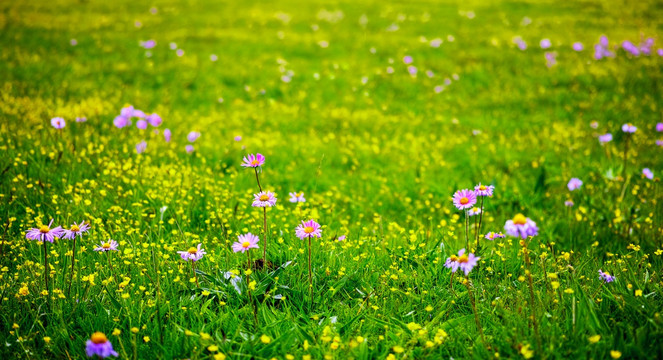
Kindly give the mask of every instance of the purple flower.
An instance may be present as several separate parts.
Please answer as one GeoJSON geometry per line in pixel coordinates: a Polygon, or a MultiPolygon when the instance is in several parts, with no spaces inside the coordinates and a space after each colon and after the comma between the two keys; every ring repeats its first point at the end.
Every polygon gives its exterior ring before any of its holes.
{"type": "Polygon", "coordinates": [[[65,120],[61,117],[56,117],[51,119],[51,124],[54,128],[59,129],[60,129],[64,128],[66,124],[65,120]]]}
{"type": "Polygon", "coordinates": [[[94,251],[102,252],[113,251],[117,251],[118,249],[118,243],[115,241],[110,239],[106,242],[101,241],[100,246],[99,246],[94,249],[94,251]]]}
{"type": "Polygon", "coordinates": [[[153,114],[148,115],[146,119],[153,127],[157,127],[161,125],[162,123],[162,118],[157,114],[155,113],[151,113],[153,114]]]}
{"type": "Polygon", "coordinates": [[[445,262],[444,266],[451,269],[454,274],[458,269],[461,269],[464,273],[467,276],[474,266],[476,266],[480,258],[471,253],[465,255],[465,249],[460,249],[457,256],[452,254],[445,262]]]}
{"type": "Polygon", "coordinates": [[[262,154],[258,153],[254,155],[252,154],[248,154],[250,155],[244,157],[241,166],[246,167],[250,167],[254,168],[262,166],[265,162],[265,158],[262,154]]]}
{"type": "Polygon", "coordinates": [[[412,56],[407,55],[403,57],[403,63],[407,65],[411,64],[413,61],[413,60],[412,56]]]}
{"type": "Polygon", "coordinates": [[[525,239],[529,236],[534,236],[538,235],[538,228],[535,222],[521,214],[517,214],[512,220],[507,220],[504,228],[507,234],[511,236],[518,237],[525,239]]]}
{"type": "Polygon", "coordinates": [[[75,223],[71,225],[70,229],[63,229],[64,234],[63,239],[73,239],[77,236],[82,237],[84,233],[85,233],[90,229],[90,225],[85,223],[84,221],[79,224],[75,223]]]}
{"type": "Polygon", "coordinates": [[[599,271],[598,271],[600,279],[601,279],[606,283],[610,283],[614,281],[615,279],[615,277],[611,275],[607,272],[603,272],[600,268],[599,271]]]}
{"type": "Polygon", "coordinates": [[[289,202],[293,203],[304,202],[306,201],[305,197],[303,192],[297,192],[299,193],[294,192],[290,192],[289,194],[290,198],[289,197],[289,202]]]}
{"type": "Polygon", "coordinates": [[[303,240],[307,238],[314,237],[321,238],[322,230],[320,224],[313,220],[303,221],[296,229],[296,236],[303,240]]]}
{"type": "Polygon", "coordinates": [[[453,195],[453,202],[454,206],[456,206],[458,210],[470,209],[476,204],[477,200],[475,192],[471,190],[467,189],[459,190],[453,195]]]}
{"type": "Polygon", "coordinates": [[[662,57],[663,57],[663,48],[659,48],[657,51],[657,54],[662,57]]]}
{"type": "Polygon", "coordinates": [[[136,145],[136,150],[137,154],[141,154],[142,153],[146,150],[147,144],[145,141],[142,141],[136,145]]]}
{"type": "Polygon", "coordinates": [[[487,196],[491,197],[493,196],[493,192],[495,187],[492,185],[482,185],[480,182],[479,184],[475,186],[474,191],[475,195],[478,196],[487,196]]]}
{"type": "Polygon", "coordinates": [[[206,253],[205,250],[201,248],[202,244],[200,242],[197,247],[191,247],[186,251],[179,251],[176,253],[180,254],[181,258],[185,261],[191,261],[195,262],[201,260],[206,253]]]}
{"type": "Polygon", "coordinates": [[[540,41],[540,47],[543,49],[547,49],[551,47],[551,45],[552,45],[550,40],[546,38],[545,38],[540,41]]]}
{"type": "Polygon", "coordinates": [[[652,180],[654,176],[653,172],[648,168],[644,168],[642,172],[644,176],[648,179],[652,180]]]}
{"type": "Polygon", "coordinates": [[[252,248],[259,248],[258,244],[260,240],[259,237],[250,233],[242,235],[238,235],[238,241],[232,244],[232,249],[235,253],[240,252],[244,253],[252,248]]]}
{"type": "Polygon", "coordinates": [[[146,120],[142,119],[141,119],[136,122],[137,129],[145,130],[147,128],[148,124],[146,120]]]}
{"type": "Polygon", "coordinates": [[[131,116],[143,119],[145,119],[147,116],[143,111],[138,109],[134,109],[131,116]]]}
{"type": "Polygon", "coordinates": [[[210,59],[212,62],[216,62],[218,60],[218,56],[214,54],[212,54],[210,55],[210,59]]]}
{"type": "Polygon", "coordinates": [[[502,233],[488,232],[484,237],[485,239],[493,241],[494,239],[499,238],[505,238],[505,235],[502,233]]]}
{"type": "Polygon", "coordinates": [[[557,52],[545,52],[544,56],[546,60],[546,64],[549,68],[557,64],[556,55],[557,57],[557,52]]]}
{"type": "Polygon", "coordinates": [[[242,136],[238,135],[234,137],[234,140],[238,142],[242,140],[242,136]]]}
{"type": "Polygon", "coordinates": [[[132,117],[134,112],[134,107],[130,105],[125,107],[124,106],[121,110],[121,112],[120,116],[121,116],[128,119],[132,117]]]}
{"type": "Polygon", "coordinates": [[[609,42],[608,38],[604,35],[602,35],[599,40],[599,45],[605,48],[607,48],[609,46],[609,42]]]}
{"type": "Polygon", "coordinates": [[[640,55],[640,51],[638,47],[636,46],[631,42],[627,40],[624,40],[622,44],[622,48],[634,56],[638,56],[640,55]]]}
{"type": "Polygon", "coordinates": [[[612,141],[613,137],[612,134],[608,133],[601,135],[598,137],[600,143],[603,144],[607,143],[608,142],[612,141]]]}
{"type": "Polygon", "coordinates": [[[342,241],[346,240],[346,235],[342,235],[338,237],[337,240],[338,241],[342,241]]]}
{"type": "Polygon", "coordinates": [[[663,140],[656,140],[656,144],[659,146],[662,146],[663,148],[663,140]]]}
{"type": "Polygon", "coordinates": [[[176,50],[176,54],[178,57],[182,57],[184,54],[184,50],[182,49],[178,49],[176,50]]]}
{"type": "Polygon", "coordinates": [[[578,52],[584,50],[584,45],[580,42],[574,42],[572,45],[573,50],[578,52]]]}
{"type": "Polygon", "coordinates": [[[663,132],[663,123],[657,123],[656,127],[656,131],[659,132],[663,132]]]}
{"type": "Polygon", "coordinates": [[[252,204],[253,207],[270,207],[274,206],[277,200],[278,199],[274,196],[276,195],[270,191],[263,191],[257,194],[254,194],[254,200],[252,204]]]}
{"type": "Polygon", "coordinates": [[[156,45],[156,41],[151,39],[149,40],[140,42],[140,46],[146,49],[151,49],[155,47],[156,45]]]}
{"type": "Polygon", "coordinates": [[[42,225],[38,228],[32,228],[26,232],[26,239],[33,240],[42,241],[40,242],[47,241],[53,243],[55,238],[60,238],[64,235],[64,231],[61,226],[51,229],[50,227],[53,222],[52,218],[48,225],[42,225]]]}
{"type": "Polygon", "coordinates": [[[194,142],[199,138],[201,134],[200,133],[195,131],[192,131],[187,135],[187,139],[188,141],[193,143],[194,142]]]}
{"type": "Polygon", "coordinates": [[[573,207],[574,206],[574,202],[571,200],[567,200],[564,202],[565,206],[569,207],[573,207]]]}
{"type": "Polygon", "coordinates": [[[623,124],[622,129],[623,132],[628,133],[635,133],[637,129],[637,127],[629,123],[625,124],[623,124]]]}
{"type": "Polygon", "coordinates": [[[97,356],[101,358],[105,358],[111,356],[117,357],[118,353],[114,351],[111,343],[103,333],[99,332],[94,332],[91,337],[86,343],[86,355],[89,357],[97,356]]]}
{"type": "Polygon", "coordinates": [[[580,188],[581,187],[583,183],[580,179],[576,178],[571,178],[568,183],[567,186],[570,192],[580,188]]]}
{"type": "Polygon", "coordinates": [[[407,67],[408,73],[413,77],[417,75],[417,71],[418,71],[416,66],[411,65],[407,67]]]}
{"type": "Polygon", "coordinates": [[[474,207],[467,211],[468,216],[473,217],[471,216],[479,215],[481,213],[481,209],[477,207],[474,207]]]}
{"type": "Polygon", "coordinates": [[[188,143],[185,147],[186,152],[190,154],[190,153],[194,152],[195,149],[193,145],[189,144],[188,143]]]}
{"type": "Polygon", "coordinates": [[[641,43],[639,47],[640,52],[645,55],[649,56],[651,53],[651,49],[654,43],[654,39],[652,38],[647,38],[644,43],[641,43]]]}
{"type": "Polygon", "coordinates": [[[172,134],[171,135],[171,130],[167,128],[168,129],[165,129],[163,133],[165,141],[170,143],[172,134]]]}
{"type": "Polygon", "coordinates": [[[129,118],[121,115],[118,115],[113,121],[114,125],[118,128],[122,128],[131,125],[131,122],[129,118]]]}
{"type": "Polygon", "coordinates": [[[87,120],[87,118],[85,117],[78,117],[74,120],[77,122],[86,122],[87,120]]]}
{"type": "Polygon", "coordinates": [[[516,43],[518,48],[522,51],[526,50],[527,48],[527,44],[524,40],[520,39],[519,41],[518,39],[516,43]]]}

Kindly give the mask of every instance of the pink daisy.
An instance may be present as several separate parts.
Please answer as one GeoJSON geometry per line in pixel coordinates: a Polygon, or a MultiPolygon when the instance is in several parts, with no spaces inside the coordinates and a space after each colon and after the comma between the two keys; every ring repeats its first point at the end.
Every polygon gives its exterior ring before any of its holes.
{"type": "Polygon", "coordinates": [[[580,179],[576,178],[571,178],[568,183],[567,186],[567,187],[569,191],[573,191],[580,188],[581,187],[583,183],[580,179]]]}
{"type": "Polygon", "coordinates": [[[289,195],[290,195],[289,202],[293,203],[304,202],[306,201],[305,197],[303,192],[294,193],[296,192],[290,192],[289,195]]]}
{"type": "Polygon", "coordinates": [[[508,235],[525,239],[529,236],[534,236],[538,235],[538,228],[535,222],[521,214],[518,214],[511,220],[506,221],[505,225],[505,229],[508,235]]]}
{"type": "Polygon", "coordinates": [[[248,154],[250,155],[244,157],[241,166],[246,167],[250,167],[254,168],[262,166],[265,162],[265,158],[262,154],[258,153],[256,154],[248,154]]]}
{"type": "Polygon", "coordinates": [[[240,252],[244,253],[250,249],[255,248],[255,249],[260,248],[258,244],[260,240],[259,237],[250,233],[246,233],[248,234],[238,235],[238,241],[232,244],[232,249],[235,253],[240,252]]]}
{"type": "Polygon", "coordinates": [[[453,203],[457,208],[459,210],[470,209],[476,204],[477,200],[475,192],[471,190],[467,189],[463,189],[456,192],[453,196],[453,203]]]}
{"type": "Polygon", "coordinates": [[[41,241],[41,242],[46,241],[53,243],[55,238],[59,238],[63,236],[64,232],[61,226],[59,226],[53,229],[50,228],[53,222],[52,218],[48,225],[42,225],[38,228],[32,228],[26,232],[26,239],[41,241]]]}
{"type": "Polygon", "coordinates": [[[321,238],[321,234],[322,232],[321,227],[318,223],[313,220],[310,220],[305,222],[303,221],[296,229],[296,236],[303,240],[307,238],[314,237],[321,238]]]}
{"type": "Polygon", "coordinates": [[[118,249],[118,243],[115,241],[110,239],[106,242],[101,241],[100,246],[99,246],[94,249],[94,251],[99,251],[103,252],[112,251],[117,251],[118,249]]]}
{"type": "Polygon", "coordinates": [[[206,253],[204,249],[201,248],[202,244],[200,242],[197,247],[191,247],[186,251],[179,251],[176,253],[180,254],[181,258],[186,261],[191,261],[195,262],[203,258],[203,257],[206,253]]]}
{"type": "Polygon", "coordinates": [[[254,194],[254,200],[252,204],[253,207],[270,207],[274,206],[277,200],[278,199],[274,196],[276,195],[270,191],[263,191],[257,194],[254,194]]]}
{"type": "Polygon", "coordinates": [[[151,126],[156,127],[160,126],[162,124],[162,120],[160,116],[158,114],[154,113],[148,115],[146,119],[150,124],[151,126]]]}
{"type": "Polygon", "coordinates": [[[65,120],[61,117],[56,117],[51,119],[51,124],[54,128],[59,129],[60,129],[64,128],[66,124],[65,120]]]}
{"type": "Polygon", "coordinates": [[[629,123],[622,125],[622,131],[626,133],[635,133],[637,129],[637,127],[629,123]]]}
{"type": "Polygon", "coordinates": [[[480,182],[479,184],[475,186],[474,191],[475,189],[475,195],[478,196],[493,196],[494,186],[492,185],[482,185],[480,182]]]}
{"type": "Polygon", "coordinates": [[[85,223],[84,221],[79,224],[75,223],[71,225],[70,229],[65,229],[63,230],[64,234],[63,239],[73,239],[77,236],[81,237],[85,233],[90,229],[90,225],[85,223]]]}

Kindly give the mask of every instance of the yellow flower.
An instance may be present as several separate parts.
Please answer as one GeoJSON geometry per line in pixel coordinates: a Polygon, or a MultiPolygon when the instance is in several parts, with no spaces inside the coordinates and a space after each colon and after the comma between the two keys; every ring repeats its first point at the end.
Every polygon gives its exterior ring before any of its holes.
{"type": "Polygon", "coordinates": [[[144,336],[143,339],[145,343],[146,343],[150,341],[150,337],[148,336],[144,336]]]}
{"type": "Polygon", "coordinates": [[[226,358],[226,356],[222,353],[218,353],[213,356],[215,360],[225,360],[226,358]]]}
{"type": "Polygon", "coordinates": [[[590,337],[589,338],[589,342],[592,344],[594,344],[598,342],[601,338],[601,336],[599,335],[595,335],[590,337]]]}
{"type": "Polygon", "coordinates": [[[636,290],[635,291],[635,296],[637,297],[642,296],[642,292],[643,294],[642,290],[638,289],[636,290]]]}
{"type": "Polygon", "coordinates": [[[395,353],[402,353],[406,350],[402,347],[397,345],[392,348],[395,353]]]}
{"type": "Polygon", "coordinates": [[[116,329],[113,330],[112,335],[117,336],[118,336],[122,333],[121,332],[120,330],[116,328],[116,329]]]}
{"type": "Polygon", "coordinates": [[[524,346],[523,346],[520,351],[521,355],[526,359],[531,359],[534,355],[534,351],[530,349],[530,345],[528,344],[524,346]]]}
{"type": "Polygon", "coordinates": [[[571,294],[575,293],[574,292],[573,289],[569,288],[568,288],[564,290],[564,293],[571,294]]]}
{"type": "Polygon", "coordinates": [[[13,323],[12,328],[14,329],[18,329],[19,327],[19,325],[15,323],[13,323]]]}
{"type": "Polygon", "coordinates": [[[24,286],[19,289],[19,293],[21,296],[25,296],[29,295],[29,290],[27,286],[24,286]]]}
{"type": "Polygon", "coordinates": [[[412,322],[411,322],[407,324],[408,329],[412,331],[418,330],[422,328],[421,327],[419,324],[412,322]]]}
{"type": "Polygon", "coordinates": [[[207,350],[211,352],[217,352],[218,350],[218,346],[214,345],[211,345],[207,347],[207,350]]]}
{"type": "Polygon", "coordinates": [[[394,360],[397,358],[392,354],[391,353],[384,359],[389,360],[394,360]]]}
{"type": "Polygon", "coordinates": [[[210,340],[212,336],[207,333],[201,332],[199,333],[202,340],[210,340]]]}
{"type": "Polygon", "coordinates": [[[620,351],[616,350],[611,350],[610,352],[610,356],[614,359],[619,359],[621,357],[622,353],[620,351]]]}
{"type": "Polygon", "coordinates": [[[271,338],[268,336],[263,334],[260,338],[261,342],[265,344],[269,344],[271,342],[271,338]]]}
{"type": "Polygon", "coordinates": [[[47,336],[43,338],[43,339],[46,344],[50,343],[51,339],[51,338],[47,336]]]}
{"type": "Polygon", "coordinates": [[[561,284],[557,281],[553,281],[552,280],[551,285],[553,289],[554,290],[558,289],[560,285],[561,284]]]}
{"type": "Polygon", "coordinates": [[[129,330],[131,330],[131,332],[135,334],[138,333],[139,329],[137,327],[133,327],[129,330]]]}

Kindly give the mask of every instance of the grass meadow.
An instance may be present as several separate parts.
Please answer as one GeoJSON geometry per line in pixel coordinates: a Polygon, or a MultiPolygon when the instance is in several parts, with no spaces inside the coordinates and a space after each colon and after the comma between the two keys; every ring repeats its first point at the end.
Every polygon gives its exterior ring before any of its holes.
{"type": "Polygon", "coordinates": [[[160,1],[17,0],[0,2],[0,356],[9,359],[244,359],[663,359],[662,277],[663,213],[660,179],[663,147],[663,5],[657,1],[295,1],[160,1]]]}

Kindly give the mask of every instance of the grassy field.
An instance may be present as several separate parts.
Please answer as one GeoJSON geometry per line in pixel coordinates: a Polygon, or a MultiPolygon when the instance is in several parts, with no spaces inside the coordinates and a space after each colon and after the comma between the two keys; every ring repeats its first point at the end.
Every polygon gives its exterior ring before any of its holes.
{"type": "Polygon", "coordinates": [[[87,344],[110,346],[96,332],[103,332],[121,359],[488,359],[611,359],[663,358],[662,277],[663,232],[661,199],[663,74],[662,3],[655,1],[305,1],[127,1],[19,0],[0,3],[0,359],[85,359],[87,344]],[[484,198],[481,222],[453,206],[452,195],[459,189],[473,189],[478,183],[494,185],[494,196],[484,198]],[[91,228],[81,237],[41,242],[25,238],[32,227],[40,236],[50,221],[67,229],[84,220],[91,228]],[[484,240],[487,232],[504,232],[507,220],[521,220],[520,213],[537,223],[537,236],[484,240]],[[467,276],[443,265],[463,247],[481,258],[467,276]],[[322,238],[300,240],[294,229],[309,218],[322,224],[322,238]],[[259,249],[235,253],[231,245],[247,232],[260,236],[259,249]],[[263,209],[251,206],[259,187],[276,193],[276,206],[263,209]],[[241,166],[244,156],[259,153],[267,158],[259,171],[241,166]],[[128,106],[161,116],[144,130],[140,112],[129,120],[128,106]],[[199,243],[207,253],[197,261],[185,261],[177,251],[195,255],[199,243]],[[289,203],[289,192],[304,192],[305,202],[289,203]],[[584,183],[572,192],[567,186],[573,177],[584,183]],[[613,283],[599,277],[599,269],[616,277],[613,283]],[[638,127],[633,134],[621,130],[626,122],[638,127]],[[267,221],[267,265],[262,261],[267,221]],[[66,125],[59,129],[50,120],[61,117],[66,125]],[[612,141],[601,143],[598,135],[612,134],[612,141]],[[596,44],[606,57],[596,59],[596,44]]]}

